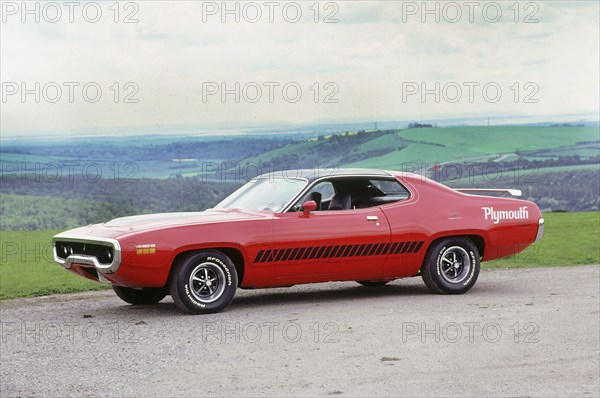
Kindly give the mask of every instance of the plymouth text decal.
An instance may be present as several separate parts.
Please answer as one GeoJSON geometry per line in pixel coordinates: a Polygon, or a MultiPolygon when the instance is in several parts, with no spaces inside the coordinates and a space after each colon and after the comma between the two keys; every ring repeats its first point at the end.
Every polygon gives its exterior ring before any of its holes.
{"type": "Polygon", "coordinates": [[[496,210],[492,207],[482,207],[484,214],[485,220],[489,219],[494,220],[494,224],[498,224],[502,220],[512,220],[527,219],[529,218],[528,213],[527,206],[523,206],[516,210],[496,210]]]}

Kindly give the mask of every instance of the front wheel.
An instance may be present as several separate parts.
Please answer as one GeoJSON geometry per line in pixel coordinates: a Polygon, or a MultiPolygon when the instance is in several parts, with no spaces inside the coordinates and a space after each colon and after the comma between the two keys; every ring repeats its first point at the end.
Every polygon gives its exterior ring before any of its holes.
{"type": "Polygon", "coordinates": [[[169,292],[163,288],[130,288],[113,285],[113,289],[119,298],[128,303],[136,305],[149,305],[157,303],[163,299],[169,292]]]}
{"type": "Polygon", "coordinates": [[[192,254],[175,265],[172,271],[169,283],[169,289],[174,302],[182,311],[193,314],[204,314],[218,312],[227,307],[233,299],[237,288],[237,273],[233,262],[223,253],[216,251],[204,251],[192,254]]]}
{"type": "Polygon", "coordinates": [[[480,257],[477,248],[470,239],[457,237],[443,239],[433,244],[429,249],[421,269],[422,278],[429,289],[438,294],[461,294],[466,292],[473,287],[478,277],[480,269],[480,257]]]}

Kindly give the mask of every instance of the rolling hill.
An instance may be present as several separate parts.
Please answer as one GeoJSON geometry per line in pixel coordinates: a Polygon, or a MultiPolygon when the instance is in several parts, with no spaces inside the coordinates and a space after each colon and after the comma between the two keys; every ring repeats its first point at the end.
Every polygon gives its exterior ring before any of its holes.
{"type": "Polygon", "coordinates": [[[296,163],[303,167],[311,167],[316,164],[333,164],[340,167],[368,167],[390,169],[401,169],[408,162],[424,162],[430,165],[448,162],[482,162],[521,158],[530,159],[558,158],[563,156],[598,157],[600,140],[598,128],[592,127],[563,127],[497,126],[429,128],[417,128],[401,130],[352,132],[293,143],[244,159],[241,163],[296,163]]]}

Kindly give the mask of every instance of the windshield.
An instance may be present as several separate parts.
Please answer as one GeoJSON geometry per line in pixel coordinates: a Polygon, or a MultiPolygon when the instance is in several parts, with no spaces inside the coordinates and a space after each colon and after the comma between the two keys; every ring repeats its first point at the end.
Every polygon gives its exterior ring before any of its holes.
{"type": "Polygon", "coordinates": [[[298,194],[308,182],[301,179],[279,178],[257,178],[250,181],[229,196],[217,205],[216,204],[215,209],[240,209],[245,210],[279,212],[283,210],[284,206],[298,194]]]}

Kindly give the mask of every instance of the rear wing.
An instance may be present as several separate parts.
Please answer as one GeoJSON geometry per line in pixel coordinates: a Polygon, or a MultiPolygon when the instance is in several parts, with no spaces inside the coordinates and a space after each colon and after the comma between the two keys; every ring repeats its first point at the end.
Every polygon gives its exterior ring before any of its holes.
{"type": "Polygon", "coordinates": [[[521,197],[522,195],[522,191],[517,189],[488,189],[468,188],[464,188],[462,189],[458,188],[454,190],[464,193],[499,193],[508,194],[514,197],[521,197]]]}

